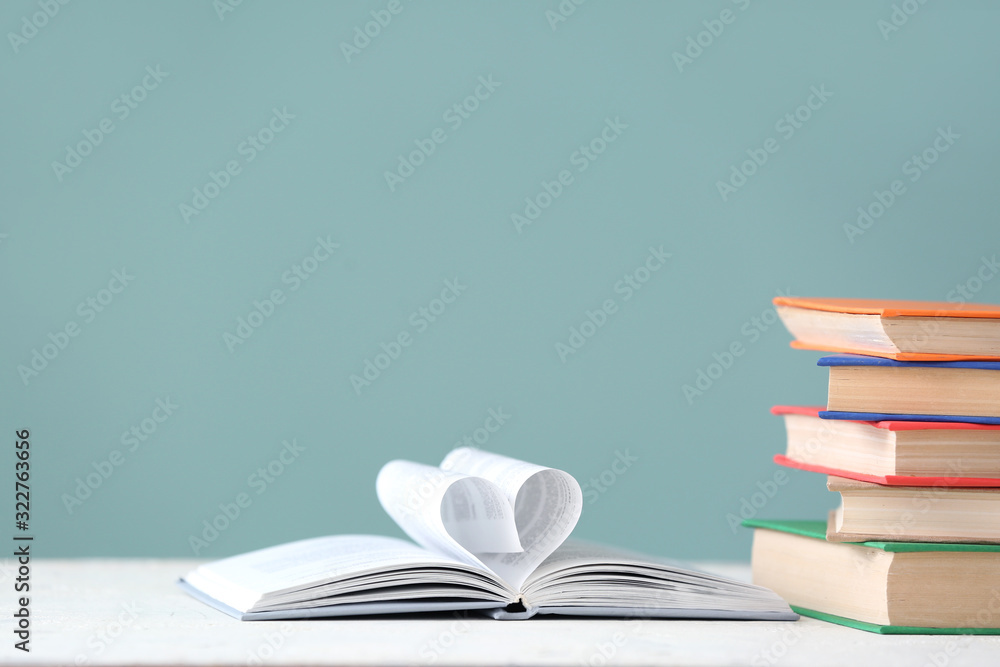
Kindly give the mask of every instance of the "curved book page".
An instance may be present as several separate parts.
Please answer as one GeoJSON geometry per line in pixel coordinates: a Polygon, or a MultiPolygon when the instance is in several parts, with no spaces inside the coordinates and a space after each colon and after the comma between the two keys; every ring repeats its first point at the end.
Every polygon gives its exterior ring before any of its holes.
{"type": "Polygon", "coordinates": [[[486,569],[493,569],[474,554],[485,552],[518,553],[522,551],[515,522],[514,511],[501,490],[488,480],[409,461],[395,460],[384,465],[377,478],[376,489],[380,503],[393,520],[417,543],[435,552],[448,555],[462,562],[486,569]]]}
{"type": "Polygon", "coordinates": [[[502,552],[492,549],[473,552],[479,560],[516,590],[520,590],[523,583],[536,567],[563,543],[573,530],[582,512],[582,492],[576,480],[566,472],[540,466],[504,456],[465,447],[451,451],[442,462],[441,469],[448,473],[459,473],[484,478],[500,489],[513,509],[517,535],[524,550],[516,552],[502,552]]]}

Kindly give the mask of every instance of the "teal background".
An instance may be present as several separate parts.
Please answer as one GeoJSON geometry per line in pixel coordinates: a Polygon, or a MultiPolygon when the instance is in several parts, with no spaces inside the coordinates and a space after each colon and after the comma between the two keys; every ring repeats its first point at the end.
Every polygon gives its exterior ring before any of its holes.
{"type": "MultiPolygon", "coordinates": [[[[197,554],[208,559],[297,538],[345,532],[401,534],[376,503],[373,481],[382,463],[399,456],[434,464],[499,407],[511,417],[482,447],[567,470],[584,483],[611,469],[618,450],[638,459],[603,492],[590,493],[577,535],[683,558],[749,558],[749,530],[731,530],[729,518],[776,472],[770,457],[783,448],[783,424],[767,412],[772,403],[823,403],[827,373],[813,365],[819,354],[791,350],[781,324],[755,324],[778,293],[944,300],[999,251],[998,218],[1000,14],[989,2],[928,2],[886,39],[877,26],[893,12],[892,2],[694,2],[587,2],[553,30],[545,16],[558,2],[410,2],[348,63],[340,47],[387,2],[244,2],[222,16],[207,2],[70,2],[16,52],[7,36],[0,48],[1,119],[0,225],[2,425],[10,450],[15,429],[31,429],[31,527],[38,556],[193,556],[190,538],[242,492],[252,503],[197,554]],[[185,223],[178,206],[234,158],[243,169],[200,215],[185,223]],[[908,189],[864,234],[849,241],[843,227],[896,178],[908,189]],[[533,224],[517,232],[510,218],[565,168],[575,179],[533,224]],[[440,126],[448,139],[392,192],[383,173],[440,126]],[[725,202],[716,184],[771,136],[781,148],[725,202]],[[61,183],[51,165],[107,116],[116,127],[61,183]],[[610,297],[619,309],[577,353],[562,361],[555,347],[610,297]],[[287,300],[233,352],[222,337],[276,288],[287,300]],[[404,330],[414,340],[371,385],[356,393],[349,379],[404,330]],[[661,244],[672,257],[628,302],[613,287],[661,244]],[[681,72],[672,57],[727,7],[736,19],[681,72]],[[239,143],[266,125],[276,107],[296,117],[251,163],[238,153],[239,143]],[[281,275],[311,252],[319,235],[341,245],[295,292],[281,275]],[[901,165],[933,143],[939,126],[961,137],[916,183],[901,165]],[[581,174],[570,162],[573,152],[599,135],[607,117],[629,127],[581,174]],[[81,332],[26,384],[18,369],[72,320],[81,332]],[[468,289],[421,333],[408,320],[455,277],[468,289]],[[135,279],[90,323],[76,309],[124,267],[135,279]],[[180,406],[132,453],[120,443],[121,434],[150,416],[159,397],[180,406]],[[736,341],[746,349],[703,394],[688,400],[682,390],[736,341]],[[455,130],[441,117],[489,75],[501,85],[455,130]],[[833,94],[787,141],[774,124],[806,101],[813,85],[833,94]],[[168,76],[123,120],[111,105],[158,65],[168,76]],[[292,439],[306,449],[260,492],[249,478],[292,439]],[[66,506],[66,497],[116,449],[124,460],[82,503],[66,506]]],[[[757,517],[820,518],[836,503],[821,477],[792,471],[757,517]]],[[[39,5],[21,0],[0,7],[0,29],[15,33],[39,5]]],[[[997,303],[999,280],[981,283],[975,300],[997,303]]]]}

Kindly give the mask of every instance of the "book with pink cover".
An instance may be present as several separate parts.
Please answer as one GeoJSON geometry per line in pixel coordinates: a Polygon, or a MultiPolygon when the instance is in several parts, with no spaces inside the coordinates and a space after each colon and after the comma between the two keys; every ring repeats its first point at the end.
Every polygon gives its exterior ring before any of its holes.
{"type": "MultiPolygon", "coordinates": [[[[881,475],[823,465],[796,459],[783,454],[775,454],[773,460],[781,466],[890,486],[955,487],[1000,487],[1000,477],[928,476],[894,475],[881,475]]],[[[1000,431],[1000,425],[983,424],[963,422],[948,422],[885,420],[880,421],[862,420],[845,420],[868,428],[888,431],[1000,431]]],[[[819,419],[825,411],[823,406],[799,406],[778,405],[771,407],[771,413],[778,416],[797,415],[819,419]]]]}

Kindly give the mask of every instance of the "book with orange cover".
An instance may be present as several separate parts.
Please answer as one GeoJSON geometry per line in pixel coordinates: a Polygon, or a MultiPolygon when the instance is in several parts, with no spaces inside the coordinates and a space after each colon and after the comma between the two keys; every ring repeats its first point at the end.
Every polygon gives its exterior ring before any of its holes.
{"type": "Polygon", "coordinates": [[[873,355],[903,361],[1000,360],[1000,305],[925,301],[780,296],[773,299],[779,317],[795,338],[791,344],[794,348],[873,355]]]}

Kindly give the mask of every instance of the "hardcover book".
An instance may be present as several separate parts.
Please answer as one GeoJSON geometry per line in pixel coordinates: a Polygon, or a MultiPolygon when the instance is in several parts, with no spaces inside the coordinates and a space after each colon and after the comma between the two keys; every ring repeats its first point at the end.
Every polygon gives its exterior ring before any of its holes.
{"type": "Polygon", "coordinates": [[[774,456],[774,461],[783,466],[879,484],[896,486],[1000,487],[1000,426],[972,423],[886,420],[882,421],[862,421],[821,419],[822,406],[774,406],[770,412],[784,418],[787,436],[786,452],[774,456]]]}
{"type": "Polygon", "coordinates": [[[995,488],[887,486],[833,476],[828,476],[827,489],[841,494],[841,505],[829,515],[826,537],[830,541],[842,542],[877,541],[894,541],[960,543],[1000,543],[1000,489],[995,488]]]}
{"type": "Polygon", "coordinates": [[[746,520],[742,524],[755,529],[752,556],[753,582],[778,592],[800,614],[872,632],[884,634],[1000,634],[1000,545],[915,543],[874,541],[858,543],[832,543],[825,539],[826,523],[822,521],[790,521],[746,520]]]}
{"type": "Polygon", "coordinates": [[[794,620],[798,617],[772,590],[698,571],[677,562],[567,538],[582,512],[582,493],[577,481],[567,473],[475,449],[460,448],[450,453],[438,467],[396,460],[384,465],[375,484],[382,507],[414,542],[391,537],[356,535],[323,537],[284,544],[202,565],[181,579],[181,588],[213,607],[242,620],[330,617],[391,613],[476,610],[499,619],[522,619],[538,614],[667,618],[794,620]]]}
{"type": "Polygon", "coordinates": [[[791,345],[795,348],[874,355],[903,361],[1000,360],[1000,305],[872,299],[777,297],[773,301],[779,316],[795,339],[791,345]]]}
{"type": "Polygon", "coordinates": [[[827,411],[821,412],[820,417],[827,418],[872,421],[894,420],[905,421],[943,421],[1000,424],[1000,361],[905,362],[870,356],[846,354],[822,357],[817,363],[830,369],[827,411]]]}

